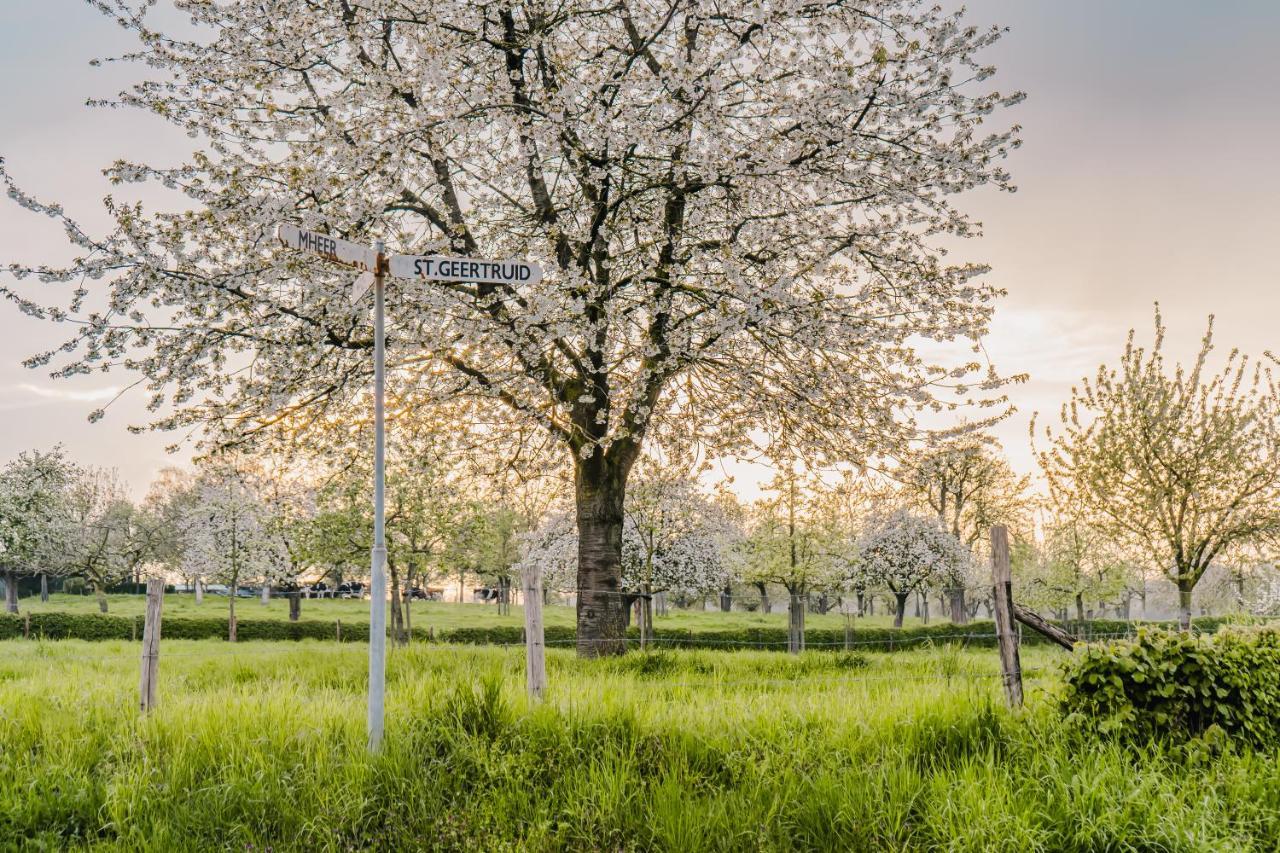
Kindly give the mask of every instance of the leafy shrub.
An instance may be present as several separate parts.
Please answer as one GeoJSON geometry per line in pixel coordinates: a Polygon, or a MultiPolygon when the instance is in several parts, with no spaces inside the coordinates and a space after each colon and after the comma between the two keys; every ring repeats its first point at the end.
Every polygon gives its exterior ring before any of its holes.
{"type": "Polygon", "coordinates": [[[1143,741],[1166,738],[1185,740],[1220,731],[1260,745],[1280,741],[1280,629],[1229,627],[1212,635],[1188,635],[1170,631],[1143,629],[1134,640],[1091,646],[1077,652],[1067,667],[1061,705],[1069,721],[1096,733],[1143,741]]]}
{"type": "MultiPolygon", "coordinates": [[[[0,639],[23,637],[23,618],[29,618],[32,638],[100,640],[142,638],[143,617],[41,611],[22,615],[0,614],[0,639]]],[[[892,651],[925,648],[942,644],[987,648],[995,646],[994,625],[988,620],[961,625],[945,622],[902,629],[857,627],[850,638],[851,651],[892,651]]],[[[787,650],[786,628],[752,627],[716,630],[656,629],[652,638],[651,649],[787,650]]],[[[336,620],[243,619],[238,619],[238,640],[329,640],[338,638],[336,620]]],[[[414,640],[483,645],[522,645],[525,639],[522,626],[481,626],[439,630],[427,626],[413,628],[414,640]]],[[[164,617],[162,635],[169,639],[224,639],[228,633],[226,617],[164,617]]],[[[1095,619],[1087,623],[1071,623],[1065,627],[1081,638],[1113,637],[1133,630],[1133,623],[1095,619]]],[[[807,629],[805,647],[813,651],[843,650],[846,637],[842,629],[807,629]]],[[[576,635],[573,626],[555,625],[545,627],[545,641],[549,647],[572,648],[576,635]]],[[[364,622],[341,622],[341,639],[345,642],[363,642],[368,640],[368,625],[364,622]]],[[[1199,632],[1214,631],[1227,621],[1220,618],[1200,618],[1193,623],[1199,632]]],[[[1022,643],[1035,646],[1049,642],[1033,631],[1023,630],[1022,643]]],[[[629,647],[638,647],[640,633],[634,625],[627,633],[629,647]]]]}

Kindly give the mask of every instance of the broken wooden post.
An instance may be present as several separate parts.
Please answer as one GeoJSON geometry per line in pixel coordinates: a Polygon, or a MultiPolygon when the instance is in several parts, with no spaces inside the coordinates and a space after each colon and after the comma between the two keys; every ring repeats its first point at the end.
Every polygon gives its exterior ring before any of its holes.
{"type": "Polygon", "coordinates": [[[542,610],[541,581],[541,570],[536,567],[527,567],[522,574],[525,623],[526,671],[528,695],[534,700],[541,700],[546,686],[545,643],[542,610]]]}
{"type": "Polygon", "coordinates": [[[1003,524],[991,527],[993,599],[997,641],[999,649],[1004,687],[1010,707],[1021,707],[1023,700],[1022,680],[1019,654],[1012,616],[1013,610],[1011,591],[1011,567],[1007,528],[1003,524]]]}
{"type": "Polygon", "coordinates": [[[1076,638],[1065,631],[1049,623],[1037,614],[1015,603],[1011,603],[1012,615],[1016,621],[1034,630],[1069,651],[1073,651],[1076,638]]]}
{"type": "Polygon", "coordinates": [[[144,714],[156,707],[156,693],[158,678],[158,667],[164,583],[162,578],[151,578],[147,584],[147,602],[142,645],[140,687],[140,708],[144,714]]]}

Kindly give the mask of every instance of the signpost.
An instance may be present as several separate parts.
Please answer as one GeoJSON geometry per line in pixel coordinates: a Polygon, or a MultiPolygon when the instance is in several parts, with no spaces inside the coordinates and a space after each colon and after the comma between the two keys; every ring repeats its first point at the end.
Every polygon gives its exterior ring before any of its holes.
{"type": "Polygon", "coordinates": [[[283,244],[293,249],[312,253],[338,263],[375,273],[376,253],[367,246],[316,232],[307,231],[287,223],[278,225],[277,235],[283,244]]]}
{"type": "Polygon", "coordinates": [[[280,224],[277,230],[278,237],[287,247],[316,254],[331,261],[358,268],[364,271],[353,286],[352,301],[357,301],[372,283],[375,292],[374,341],[375,462],[374,467],[374,538],[371,556],[368,710],[367,731],[370,752],[379,752],[384,726],[386,627],[386,607],[384,497],[384,380],[385,358],[384,303],[384,272],[386,266],[383,243],[379,240],[372,248],[331,236],[303,230],[289,224],[280,224]]]}
{"type": "Polygon", "coordinates": [[[371,285],[374,291],[374,394],[375,416],[374,502],[374,539],[371,557],[368,714],[368,742],[371,753],[380,750],[384,724],[386,629],[385,461],[384,389],[385,383],[385,296],[384,279],[387,272],[404,279],[522,285],[532,284],[541,280],[541,267],[525,261],[502,261],[434,256],[386,255],[383,241],[376,241],[372,248],[328,235],[301,229],[291,224],[283,223],[277,227],[277,236],[286,247],[318,255],[330,261],[363,270],[352,286],[351,302],[358,302],[371,285]]]}
{"type": "Polygon", "coordinates": [[[468,282],[521,285],[534,284],[541,280],[541,268],[536,264],[518,260],[500,261],[430,255],[426,256],[397,255],[390,257],[390,273],[399,278],[439,281],[468,282]]]}

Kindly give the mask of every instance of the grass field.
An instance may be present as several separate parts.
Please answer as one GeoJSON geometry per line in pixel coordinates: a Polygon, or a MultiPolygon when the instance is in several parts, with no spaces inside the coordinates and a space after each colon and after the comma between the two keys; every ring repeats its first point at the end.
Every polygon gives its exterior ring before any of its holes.
{"type": "Polygon", "coordinates": [[[166,642],[162,649],[160,708],[144,719],[135,711],[139,648],[132,643],[0,642],[0,847],[42,849],[77,847],[130,850],[947,850],[966,851],[1273,850],[1280,835],[1280,766],[1275,755],[1154,748],[1136,752],[1075,734],[1060,723],[1050,696],[1064,652],[1024,649],[1030,706],[1017,715],[1002,708],[994,652],[936,648],[891,654],[669,652],[592,662],[551,651],[549,699],[532,707],[522,695],[522,654],[513,649],[433,646],[397,650],[389,660],[386,749],[373,759],[364,750],[365,647],[303,642],[232,647],[212,642],[166,642]]]}
{"type": "MultiPolygon", "coordinates": [[[[500,616],[493,604],[427,602],[418,601],[411,604],[414,627],[444,629],[506,625],[523,626],[523,613],[520,607],[512,605],[510,615],[500,616]]],[[[655,628],[672,628],[693,631],[757,627],[786,628],[787,620],[785,609],[767,614],[736,610],[726,613],[717,611],[685,610],[670,607],[668,616],[655,618],[655,628]]],[[[301,603],[303,619],[340,619],[345,623],[368,623],[369,602],[365,600],[305,599],[301,603]]],[[[224,616],[227,609],[227,597],[208,595],[200,606],[191,594],[167,594],[164,603],[164,616],[224,616]]],[[[34,596],[20,599],[20,609],[34,613],[48,611],[99,613],[96,597],[89,595],[53,594],[46,604],[34,596]]],[[[265,605],[257,598],[237,599],[237,614],[241,619],[273,618],[288,619],[287,599],[276,597],[265,605]]],[[[145,595],[108,595],[109,614],[140,617],[145,611],[145,595]]],[[[546,625],[574,625],[574,608],[566,606],[550,605],[543,609],[546,625]]],[[[815,629],[843,627],[843,616],[835,612],[824,614],[806,614],[806,627],[815,629]]],[[[892,623],[891,617],[879,614],[858,620],[860,625],[868,627],[889,627],[892,623]]],[[[907,627],[922,624],[920,619],[909,617],[904,622],[907,627]]]]}

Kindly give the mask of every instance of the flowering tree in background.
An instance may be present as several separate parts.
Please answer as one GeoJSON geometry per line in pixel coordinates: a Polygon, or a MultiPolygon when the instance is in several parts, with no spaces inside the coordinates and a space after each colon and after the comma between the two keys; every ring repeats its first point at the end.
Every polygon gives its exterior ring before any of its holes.
{"type": "Polygon", "coordinates": [[[288,571],[289,559],[284,543],[277,534],[261,497],[234,469],[206,471],[196,486],[196,499],[185,519],[185,561],[188,573],[198,578],[209,577],[228,586],[229,609],[228,640],[235,642],[237,630],[235,604],[239,585],[249,580],[270,583],[288,571]]]}
{"type": "Polygon", "coordinates": [[[1147,549],[1178,590],[1182,628],[1189,630],[1193,589],[1214,560],[1231,546],[1267,539],[1280,532],[1280,391],[1266,366],[1232,350],[1220,372],[1212,374],[1207,361],[1213,348],[1212,317],[1193,367],[1168,370],[1161,351],[1166,331],[1157,309],[1154,343],[1150,351],[1136,345],[1131,331],[1118,368],[1100,367],[1094,379],[1085,379],[1062,410],[1060,431],[1046,430],[1048,447],[1038,456],[1054,493],[1089,510],[1109,535],[1147,549]]]}
{"type": "Polygon", "coordinates": [[[105,589],[128,578],[135,564],[131,560],[131,554],[137,554],[138,564],[146,559],[145,546],[143,552],[137,552],[131,543],[134,534],[130,527],[134,510],[115,471],[91,467],[78,470],[67,490],[67,510],[69,523],[59,547],[65,573],[84,578],[94,589],[101,613],[109,612],[105,589]]]}
{"type": "Polygon", "coordinates": [[[18,613],[17,583],[20,575],[58,573],[63,563],[58,546],[67,532],[70,521],[67,502],[67,491],[78,471],[66,458],[60,447],[48,452],[33,451],[21,453],[0,471],[0,565],[3,569],[6,595],[6,611],[18,613]]]}
{"type": "Polygon", "coordinates": [[[928,365],[914,350],[919,341],[977,340],[985,333],[996,292],[976,279],[984,267],[943,262],[941,244],[975,232],[952,198],[981,185],[1011,188],[1000,162],[1017,142],[1015,129],[992,129],[992,113],[1021,99],[990,90],[979,54],[1001,35],[914,0],[636,3],[402,3],[322,0],[305,4],[195,3],[183,5],[196,31],[193,36],[153,31],[147,2],[95,4],[140,38],[137,58],[157,75],[117,99],[165,118],[205,143],[186,163],[172,168],[118,161],[108,172],[116,182],[155,180],[185,195],[191,210],[156,214],[109,200],[115,230],[98,237],[5,179],[18,203],[58,220],[81,255],[65,268],[11,265],[18,279],[33,274],[67,297],[46,299],[13,287],[3,291],[30,315],[79,320],[73,340],[29,360],[67,376],[125,363],[145,376],[162,429],[200,423],[218,443],[285,437],[365,407],[372,341],[365,309],[347,304],[348,273],[279,248],[271,235],[280,219],[361,241],[383,236],[392,251],[538,259],[550,268],[538,285],[392,283],[390,294],[391,391],[409,412],[433,399],[462,396],[541,427],[572,461],[578,545],[579,654],[615,652],[625,622],[620,597],[625,490],[646,438],[665,433],[726,453],[780,435],[800,455],[868,455],[896,446],[916,432],[911,415],[919,406],[949,407],[974,386],[995,406],[1001,381],[982,365],[928,365]]]}
{"type": "Polygon", "coordinates": [[[1132,570],[1122,549],[1078,507],[1062,506],[1048,514],[1042,523],[1042,542],[1028,544],[1030,549],[1018,555],[1020,598],[1028,604],[1049,607],[1063,619],[1071,609],[1077,621],[1092,617],[1092,604],[1114,603],[1125,594],[1132,570]]]}
{"type": "MultiPolygon", "coordinates": [[[[728,580],[729,562],[725,557],[740,535],[715,500],[686,475],[673,468],[654,464],[648,465],[637,478],[624,507],[622,577],[619,594],[629,601],[651,602],[651,596],[668,592],[697,597],[723,588],[728,580]]],[[[527,539],[521,564],[538,563],[546,588],[568,590],[581,595],[586,591],[576,589],[577,529],[571,512],[552,513],[543,525],[527,539]]],[[[644,606],[641,618],[652,628],[652,608],[644,606]]]]}
{"type": "Polygon", "coordinates": [[[851,552],[844,518],[832,509],[838,504],[831,499],[836,495],[818,475],[799,472],[793,462],[782,465],[773,479],[762,487],[773,494],[758,501],[753,509],[754,518],[747,544],[745,579],[760,590],[764,610],[768,613],[767,588],[769,584],[781,584],[788,592],[789,650],[794,653],[803,650],[805,613],[810,592],[816,590],[826,592],[838,586],[851,552]]]}
{"type": "Polygon", "coordinates": [[[866,587],[888,588],[896,599],[895,627],[902,627],[908,597],[912,592],[936,583],[955,583],[955,578],[963,576],[972,556],[969,550],[934,519],[914,514],[904,509],[899,509],[869,524],[859,540],[857,569],[866,587]]]}
{"type": "MultiPolygon", "coordinates": [[[[1030,532],[1028,491],[1030,487],[1029,478],[1016,475],[1004,457],[1000,444],[993,438],[984,434],[964,433],[927,444],[905,456],[897,473],[905,494],[937,515],[940,524],[971,549],[978,549],[985,543],[990,526],[1003,523],[1014,531],[1030,532]]],[[[965,583],[948,591],[952,622],[963,624],[968,618],[965,594],[965,583]]]]}
{"type": "MultiPolygon", "coordinates": [[[[170,466],[162,469],[150,485],[140,506],[154,524],[150,546],[150,560],[163,571],[186,575],[184,532],[185,520],[197,498],[195,474],[188,470],[170,466]]],[[[187,583],[194,586],[194,577],[186,576],[187,583]]]]}

